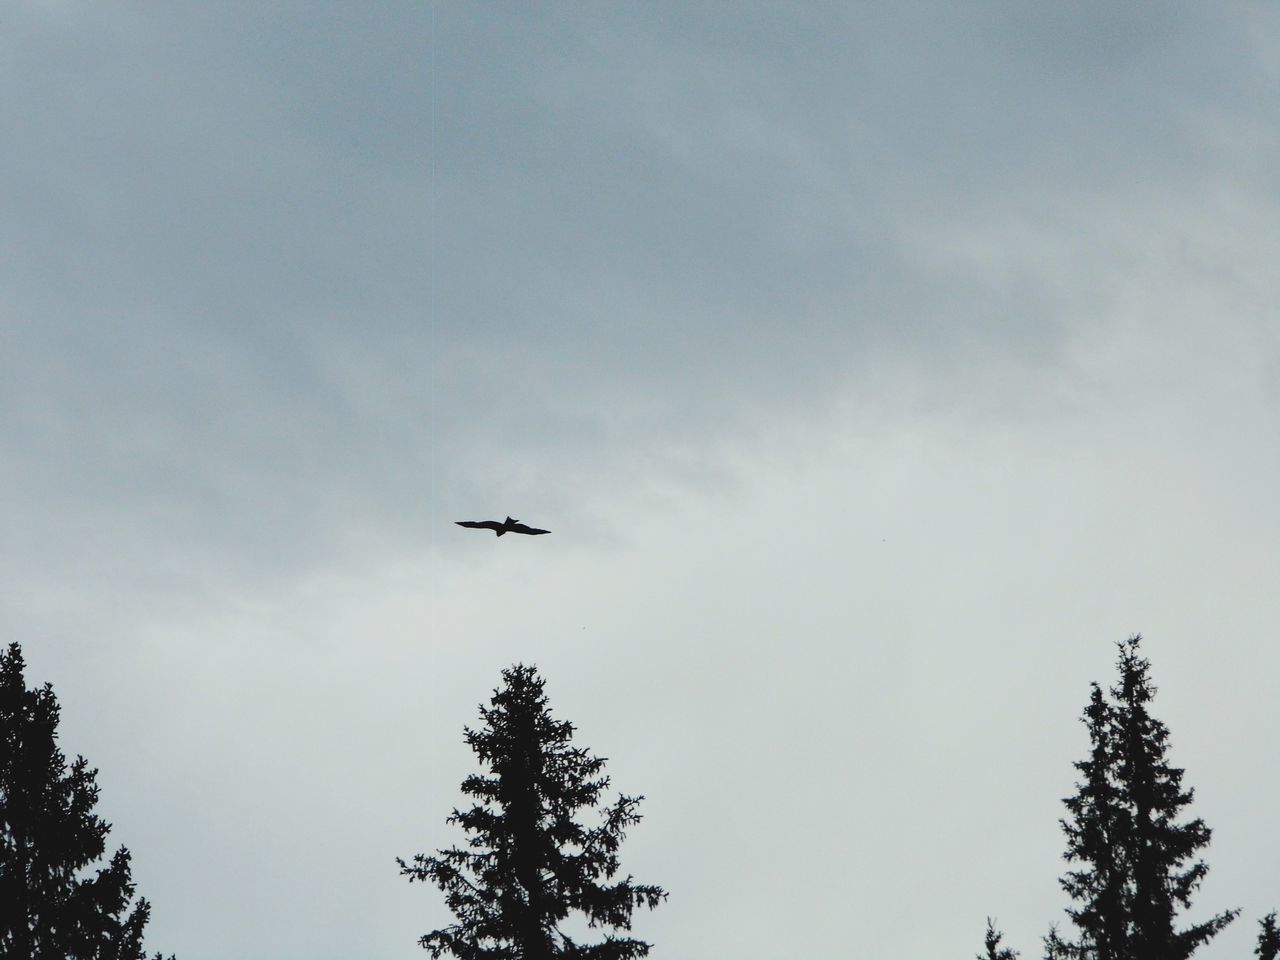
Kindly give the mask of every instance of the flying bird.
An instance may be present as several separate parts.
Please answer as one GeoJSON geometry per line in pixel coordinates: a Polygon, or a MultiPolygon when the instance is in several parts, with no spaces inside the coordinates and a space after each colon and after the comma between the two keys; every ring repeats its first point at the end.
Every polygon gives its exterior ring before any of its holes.
{"type": "Polygon", "coordinates": [[[534,528],[519,522],[508,516],[503,522],[493,521],[454,521],[458,525],[469,528],[488,529],[493,530],[498,538],[507,532],[531,535],[549,534],[549,530],[534,528]]]}

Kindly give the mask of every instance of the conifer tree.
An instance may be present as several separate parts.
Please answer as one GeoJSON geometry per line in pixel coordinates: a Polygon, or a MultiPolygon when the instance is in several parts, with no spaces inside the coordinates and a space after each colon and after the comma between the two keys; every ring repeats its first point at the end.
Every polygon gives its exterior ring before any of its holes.
{"type": "Polygon", "coordinates": [[[130,873],[130,854],[122,845],[104,867],[88,872],[103,855],[110,826],[92,812],[99,796],[95,770],[80,756],[69,767],[56,742],[60,710],[50,684],[27,690],[24,678],[25,663],[17,642],[0,655],[0,960],[143,960],[142,935],[151,908],[144,898],[128,909],[135,890],[130,873]]]}
{"type": "Polygon", "coordinates": [[[1257,945],[1254,951],[1259,960],[1276,960],[1280,955],[1280,931],[1277,927],[1277,913],[1273,911],[1259,921],[1260,929],[1257,945]]]}
{"type": "Polygon", "coordinates": [[[1083,777],[1076,794],[1063,800],[1071,819],[1059,821],[1067,838],[1066,860],[1082,864],[1079,869],[1068,871],[1060,881],[1063,888],[1080,906],[1067,911],[1095,960],[1119,960],[1128,956],[1129,942],[1127,868],[1115,843],[1130,828],[1129,813],[1113,776],[1117,754],[1113,738],[1115,716],[1100,687],[1095,682],[1083,718],[1089,732],[1091,748],[1089,758],[1073,764],[1083,777]]]}
{"type": "Polygon", "coordinates": [[[1016,960],[1018,952],[1010,948],[1004,948],[1000,946],[1004,934],[995,928],[993,919],[989,917],[987,921],[987,925],[984,942],[985,953],[977,955],[977,960],[1016,960]]]}
{"type": "Polygon", "coordinates": [[[626,829],[641,819],[635,808],[643,797],[620,796],[612,805],[599,810],[599,825],[585,826],[574,817],[579,811],[595,808],[610,779],[600,774],[606,761],[571,743],[574,725],[551,717],[542,679],[533,666],[516,665],[502,672],[504,684],[480,710],[483,727],[465,730],[465,740],[490,773],[468,776],[461,789],[477,801],[466,810],[455,809],[448,819],[469,834],[468,847],[439,851],[437,856],[415,855],[412,865],[399,858],[401,873],[413,880],[430,880],[441,889],[457,923],[424,935],[419,942],[436,959],[446,952],[462,960],[550,960],[567,956],[584,960],[628,960],[648,955],[649,943],[609,932],[596,943],[579,943],[559,928],[572,911],[585,916],[589,926],[628,931],[634,906],[655,907],[667,895],[659,886],[635,884],[631,876],[609,884],[619,867],[617,851],[626,829]]]}
{"type": "Polygon", "coordinates": [[[1186,909],[1209,868],[1195,855],[1210,842],[1211,831],[1200,818],[1182,820],[1184,809],[1193,801],[1194,791],[1182,785],[1184,771],[1168,762],[1168,728],[1148,710],[1157,690],[1149,677],[1150,663],[1139,655],[1140,635],[1119,644],[1119,679],[1107,699],[1096,684],[1083,717],[1091,739],[1090,759],[1074,764],[1083,776],[1075,795],[1064,801],[1071,817],[1061,822],[1067,838],[1066,860],[1081,865],[1063,876],[1061,884],[1078,906],[1068,911],[1082,937],[1069,950],[1090,960],[1185,960],[1235,918],[1239,911],[1227,911],[1181,930],[1176,926],[1177,914],[1186,909]]]}
{"type": "Polygon", "coordinates": [[[1071,960],[1081,952],[1073,945],[1063,940],[1054,925],[1043,939],[1044,951],[1044,960],[1071,960]]]}

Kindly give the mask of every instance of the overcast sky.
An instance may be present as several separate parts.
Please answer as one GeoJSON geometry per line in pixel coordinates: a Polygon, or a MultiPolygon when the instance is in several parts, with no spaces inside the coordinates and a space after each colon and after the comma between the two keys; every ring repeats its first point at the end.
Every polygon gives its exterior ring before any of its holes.
{"type": "Polygon", "coordinates": [[[1029,959],[1051,922],[1065,922],[1059,818],[1087,743],[1079,718],[1092,680],[1111,682],[1117,641],[1142,631],[1173,748],[1214,835],[1195,917],[1244,908],[1205,960],[1248,955],[1261,914],[1279,906],[1280,676],[1280,13],[1268,2],[899,3],[100,3],[18,0],[0,6],[0,622],[63,704],[62,747],[100,767],[101,807],[154,908],[147,945],[187,960],[421,958],[417,937],[450,921],[437,890],[402,880],[394,861],[459,841],[444,821],[474,764],[461,735],[511,662],[538,664],[552,703],[646,815],[622,847],[623,869],[670,890],[669,903],[636,919],[656,958],[965,957],[978,952],[987,915],[1029,959]],[[501,540],[451,523],[510,515],[554,534],[501,540]]]}

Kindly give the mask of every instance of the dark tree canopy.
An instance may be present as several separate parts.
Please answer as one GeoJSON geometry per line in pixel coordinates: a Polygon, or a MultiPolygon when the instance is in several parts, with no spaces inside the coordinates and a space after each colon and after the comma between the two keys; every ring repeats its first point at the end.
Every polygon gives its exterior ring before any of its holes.
{"type": "Polygon", "coordinates": [[[1119,681],[1106,698],[1096,683],[1083,717],[1091,741],[1090,757],[1074,765],[1082,776],[1074,796],[1064,799],[1070,816],[1061,823],[1067,839],[1066,859],[1077,866],[1062,877],[1061,883],[1076,905],[1068,911],[1081,937],[1077,943],[1046,942],[1046,952],[1067,951],[1096,960],[1185,960],[1235,918],[1237,911],[1226,911],[1204,922],[1177,929],[1177,913],[1190,908],[1192,896],[1209,869],[1196,853],[1210,843],[1211,831],[1201,819],[1182,819],[1195,791],[1183,787],[1183,771],[1167,762],[1168,728],[1148,711],[1157,690],[1149,678],[1149,662],[1139,655],[1140,635],[1119,644],[1119,681]]]}
{"type": "Polygon", "coordinates": [[[1061,822],[1067,841],[1066,860],[1081,865],[1062,876],[1061,886],[1078,905],[1066,911],[1100,960],[1110,960],[1123,956],[1129,936],[1128,898],[1128,866],[1113,843],[1129,826],[1127,809],[1113,775],[1115,754],[1111,726],[1114,716],[1101,688],[1095,682],[1083,719],[1089,731],[1091,750],[1088,759],[1073,764],[1083,777],[1074,796],[1064,799],[1070,818],[1061,822]]]}
{"type": "Polygon", "coordinates": [[[1016,960],[1018,952],[1010,948],[1000,946],[1004,934],[995,928],[995,922],[992,918],[988,918],[984,941],[985,952],[977,955],[977,960],[1016,960]]]}
{"type": "Polygon", "coordinates": [[[1277,927],[1277,913],[1273,911],[1259,921],[1260,931],[1254,953],[1261,960],[1276,960],[1280,955],[1280,931],[1277,927]]]}
{"type": "Polygon", "coordinates": [[[480,706],[481,729],[465,728],[465,740],[489,773],[471,775],[462,782],[463,792],[477,801],[466,810],[455,809],[447,822],[459,824],[469,836],[467,847],[440,851],[438,856],[417,855],[411,865],[399,859],[402,874],[413,880],[432,880],[443,892],[457,923],[425,935],[420,942],[435,958],[447,953],[464,960],[548,960],[565,957],[599,960],[627,960],[648,955],[649,943],[610,932],[594,943],[579,943],[559,928],[572,911],[585,917],[590,928],[629,931],[634,906],[654,907],[667,895],[659,886],[635,884],[631,876],[611,883],[619,867],[617,852],[626,830],[641,819],[635,808],[643,797],[620,796],[612,805],[598,809],[598,825],[584,826],[575,816],[582,810],[595,810],[610,778],[601,774],[606,761],[571,743],[574,726],[551,718],[543,680],[533,666],[516,665],[503,671],[504,686],[494,692],[490,707],[480,706]]]}
{"type": "Polygon", "coordinates": [[[1044,951],[1044,960],[1074,960],[1079,952],[1073,946],[1062,939],[1055,925],[1043,939],[1044,951]]]}
{"type": "Polygon", "coordinates": [[[99,794],[95,770],[80,756],[69,767],[56,742],[60,708],[50,686],[26,689],[21,649],[15,642],[0,657],[0,958],[20,960],[143,960],[142,936],[150,906],[144,898],[128,909],[134,893],[128,849],[120,847],[105,866],[89,871],[103,856],[110,826],[93,813],[99,794]]]}

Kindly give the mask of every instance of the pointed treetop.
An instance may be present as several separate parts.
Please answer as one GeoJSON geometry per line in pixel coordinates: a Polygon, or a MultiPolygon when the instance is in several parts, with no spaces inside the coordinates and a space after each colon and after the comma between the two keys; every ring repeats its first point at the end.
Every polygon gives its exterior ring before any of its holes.
{"type": "Polygon", "coordinates": [[[1272,911],[1259,921],[1260,931],[1254,953],[1261,960],[1276,960],[1280,955],[1280,931],[1277,927],[1277,913],[1272,911]]]}
{"type": "Polygon", "coordinates": [[[586,918],[587,926],[629,930],[634,907],[655,907],[667,894],[658,886],[636,884],[630,876],[611,883],[619,868],[617,851],[627,829],[641,820],[635,809],[642,797],[620,796],[613,804],[595,810],[595,826],[579,822],[578,811],[595,808],[610,779],[601,774],[606,761],[572,745],[573,724],[552,718],[542,679],[535,667],[517,664],[503,671],[504,683],[479,710],[482,726],[464,729],[466,741],[487,771],[465,778],[461,791],[476,801],[468,809],[455,809],[448,819],[469,834],[466,846],[439,851],[437,856],[416,855],[411,864],[399,859],[401,872],[411,880],[432,880],[445,894],[446,903],[458,922],[423,936],[420,942],[436,958],[447,952],[463,960],[484,957],[535,960],[570,957],[586,960],[630,960],[647,955],[648,943],[609,932],[597,943],[579,943],[561,928],[561,922],[575,912],[586,918]]]}
{"type": "Polygon", "coordinates": [[[106,865],[91,872],[104,854],[109,825],[93,812],[99,793],[95,771],[82,756],[69,763],[57,744],[59,706],[50,684],[28,689],[24,676],[25,663],[18,643],[12,643],[0,657],[0,905],[0,957],[70,960],[143,960],[142,935],[151,909],[141,897],[130,909],[135,891],[127,848],[119,847],[106,865]]]}
{"type": "Polygon", "coordinates": [[[988,916],[984,941],[985,949],[984,953],[976,955],[976,960],[1016,960],[1018,952],[1010,948],[1002,948],[1000,944],[1004,934],[996,929],[994,920],[988,916]]]}

